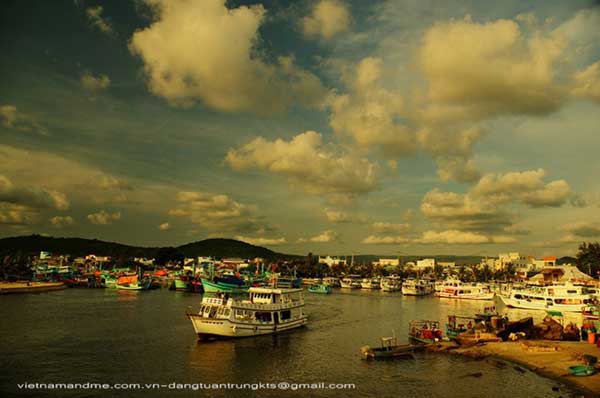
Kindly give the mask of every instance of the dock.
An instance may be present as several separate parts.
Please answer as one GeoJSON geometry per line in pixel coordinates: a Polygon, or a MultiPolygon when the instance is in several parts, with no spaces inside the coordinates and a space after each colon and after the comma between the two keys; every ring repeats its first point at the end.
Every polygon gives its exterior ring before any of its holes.
{"type": "Polygon", "coordinates": [[[13,294],[36,293],[40,293],[59,290],[66,289],[67,287],[64,283],[60,282],[0,282],[0,294],[13,294]]]}

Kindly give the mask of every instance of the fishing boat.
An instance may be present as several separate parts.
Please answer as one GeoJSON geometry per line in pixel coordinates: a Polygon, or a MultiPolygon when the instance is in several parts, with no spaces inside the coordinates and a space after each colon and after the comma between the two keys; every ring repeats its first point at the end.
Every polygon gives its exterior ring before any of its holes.
{"type": "Polygon", "coordinates": [[[187,313],[197,335],[200,340],[220,338],[245,337],[277,333],[300,327],[307,323],[307,317],[304,313],[304,300],[301,289],[288,289],[265,287],[251,287],[248,291],[248,296],[244,298],[231,297],[227,294],[220,294],[216,297],[203,296],[200,313],[187,313]]]}
{"type": "Polygon", "coordinates": [[[409,338],[411,342],[422,344],[430,344],[436,342],[441,341],[443,337],[442,331],[439,327],[439,321],[421,320],[414,320],[409,323],[409,338]]]}
{"type": "Polygon", "coordinates": [[[553,310],[565,312],[577,312],[581,313],[586,306],[594,302],[593,296],[585,292],[584,287],[572,285],[571,283],[562,285],[539,286],[520,289],[514,289],[506,296],[501,294],[499,298],[508,308],[517,308],[541,310],[553,310]]]}
{"type": "Polygon", "coordinates": [[[451,340],[456,339],[459,334],[468,331],[467,326],[463,323],[457,323],[457,319],[469,319],[469,323],[471,323],[470,318],[453,315],[448,315],[448,321],[446,325],[446,336],[451,340]]]}
{"type": "Polygon", "coordinates": [[[210,281],[202,277],[201,282],[204,288],[204,292],[211,293],[242,293],[247,291],[249,287],[241,286],[234,284],[230,284],[223,282],[216,282],[210,281]]]}
{"type": "Polygon", "coordinates": [[[493,300],[495,293],[491,291],[490,286],[480,283],[465,283],[457,279],[451,279],[444,281],[441,291],[435,293],[435,296],[443,298],[461,299],[480,300],[493,300]]]}
{"type": "Polygon", "coordinates": [[[340,284],[341,288],[349,288],[354,289],[361,288],[361,283],[358,275],[350,275],[341,279],[340,284]]]}
{"type": "Polygon", "coordinates": [[[379,359],[402,358],[413,358],[413,353],[419,347],[412,344],[408,344],[398,345],[396,337],[381,337],[381,346],[373,348],[368,345],[361,347],[361,353],[365,359],[379,359]]]}
{"type": "Polygon", "coordinates": [[[433,285],[429,280],[423,279],[407,279],[402,285],[402,294],[404,295],[419,296],[423,296],[431,294],[433,290],[433,285]]]}
{"type": "Polygon", "coordinates": [[[377,278],[364,278],[361,283],[361,287],[364,289],[380,289],[380,280],[377,278]]]}
{"type": "Polygon", "coordinates": [[[307,290],[312,293],[329,294],[333,293],[332,292],[332,288],[328,285],[320,283],[316,283],[311,285],[310,285],[307,290]]]}
{"type": "Polygon", "coordinates": [[[390,276],[382,279],[381,286],[381,290],[385,292],[389,292],[400,291],[402,287],[402,281],[400,277],[394,276],[390,276]]]}
{"type": "Polygon", "coordinates": [[[117,286],[116,284],[117,289],[126,290],[141,290],[143,289],[142,285],[138,282],[138,275],[136,274],[137,275],[132,275],[120,276],[117,280],[117,286]]]}

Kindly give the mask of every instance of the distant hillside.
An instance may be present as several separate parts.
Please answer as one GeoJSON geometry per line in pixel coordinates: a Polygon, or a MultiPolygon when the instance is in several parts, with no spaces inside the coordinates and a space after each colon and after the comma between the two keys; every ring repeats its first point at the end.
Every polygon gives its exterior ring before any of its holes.
{"type": "MultiPolygon", "coordinates": [[[[57,254],[69,254],[75,256],[83,256],[89,254],[103,255],[117,257],[125,256],[130,257],[155,257],[160,248],[156,247],[139,247],[110,242],[101,241],[96,239],[70,238],[58,238],[35,235],[14,237],[0,239],[0,256],[4,256],[19,253],[29,255],[39,255],[39,251],[46,251],[57,254]]],[[[229,239],[209,239],[201,241],[190,243],[177,247],[186,257],[211,256],[218,258],[228,257],[251,258],[260,257],[268,259],[283,258],[293,258],[298,256],[277,253],[264,247],[254,246],[240,241],[229,239]]]]}
{"type": "Polygon", "coordinates": [[[36,235],[12,237],[0,239],[0,255],[4,256],[18,253],[30,255],[39,255],[40,250],[58,254],[69,254],[75,256],[82,256],[93,253],[97,255],[110,256],[152,257],[158,250],[158,248],[151,248],[130,246],[113,242],[106,242],[95,239],[73,238],[58,238],[36,235]]]}
{"type": "Polygon", "coordinates": [[[218,258],[233,257],[247,258],[247,259],[259,257],[267,259],[282,258],[295,258],[300,256],[289,255],[278,253],[264,247],[256,246],[240,241],[230,239],[214,238],[191,243],[176,247],[184,253],[186,257],[211,256],[218,258]]]}

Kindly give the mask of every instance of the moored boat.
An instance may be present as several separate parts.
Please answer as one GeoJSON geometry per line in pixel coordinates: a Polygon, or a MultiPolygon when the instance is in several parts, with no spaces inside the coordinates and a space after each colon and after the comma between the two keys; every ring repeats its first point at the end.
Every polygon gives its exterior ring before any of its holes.
{"type": "Polygon", "coordinates": [[[402,286],[402,279],[396,276],[389,276],[384,278],[383,278],[381,282],[381,287],[382,291],[387,292],[392,292],[401,290],[402,286]]]}
{"type": "Polygon", "coordinates": [[[332,293],[332,288],[328,285],[320,283],[316,283],[314,284],[309,286],[307,290],[312,293],[328,294],[332,293]]]}
{"type": "Polygon", "coordinates": [[[423,279],[408,279],[402,283],[402,294],[404,295],[419,296],[423,296],[431,294],[433,290],[433,284],[429,280],[423,279]]]}
{"type": "Polygon", "coordinates": [[[188,312],[187,314],[199,339],[243,337],[277,333],[302,326],[307,323],[307,317],[304,313],[304,301],[301,289],[293,289],[250,287],[247,298],[238,298],[230,297],[226,294],[221,294],[217,297],[203,297],[201,309],[197,314],[188,312]]]}
{"type": "Polygon", "coordinates": [[[377,278],[364,278],[361,283],[361,288],[366,289],[380,289],[380,280],[377,278]]]}
{"type": "Polygon", "coordinates": [[[409,339],[413,342],[423,344],[430,344],[436,342],[441,341],[443,337],[442,331],[439,327],[439,321],[421,320],[414,320],[409,323],[409,339]]]}
{"type": "Polygon", "coordinates": [[[443,298],[480,300],[493,300],[495,293],[491,291],[490,286],[480,283],[465,283],[457,279],[451,279],[444,281],[441,291],[436,292],[435,296],[443,298]]]}
{"type": "Polygon", "coordinates": [[[354,289],[361,288],[361,283],[358,275],[350,275],[346,277],[345,277],[340,280],[340,284],[341,288],[349,288],[354,289]]]}
{"type": "Polygon", "coordinates": [[[368,345],[361,347],[361,353],[365,359],[379,359],[402,358],[413,358],[413,352],[420,348],[412,344],[408,344],[398,345],[395,337],[381,337],[381,346],[373,348],[368,345]]]}
{"type": "Polygon", "coordinates": [[[507,295],[500,295],[499,298],[508,308],[519,308],[537,310],[553,310],[565,312],[582,312],[586,306],[594,302],[594,297],[586,292],[584,287],[568,284],[563,285],[552,285],[548,286],[532,287],[521,289],[514,289],[507,295]]]}

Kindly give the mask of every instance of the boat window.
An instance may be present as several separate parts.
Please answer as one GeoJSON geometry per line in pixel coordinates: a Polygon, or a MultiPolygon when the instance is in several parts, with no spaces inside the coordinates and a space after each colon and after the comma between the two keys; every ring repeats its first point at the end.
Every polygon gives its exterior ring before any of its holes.
{"type": "Polygon", "coordinates": [[[280,315],[280,319],[283,320],[289,320],[291,317],[291,311],[289,310],[284,310],[286,311],[281,311],[280,315]]]}
{"type": "Polygon", "coordinates": [[[515,294],[514,297],[516,299],[521,299],[522,298],[521,294],[515,294]]]}
{"type": "Polygon", "coordinates": [[[572,294],[577,294],[577,290],[567,290],[567,293],[572,294]]]}
{"type": "Polygon", "coordinates": [[[269,312],[256,312],[255,315],[256,320],[260,321],[261,322],[271,322],[271,313],[269,312]]]}

